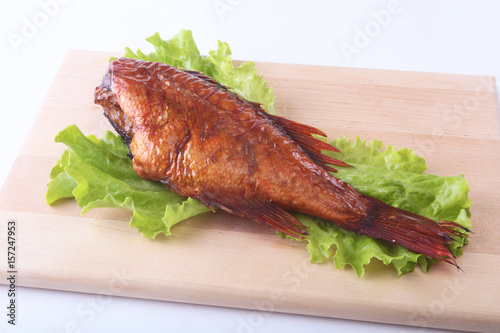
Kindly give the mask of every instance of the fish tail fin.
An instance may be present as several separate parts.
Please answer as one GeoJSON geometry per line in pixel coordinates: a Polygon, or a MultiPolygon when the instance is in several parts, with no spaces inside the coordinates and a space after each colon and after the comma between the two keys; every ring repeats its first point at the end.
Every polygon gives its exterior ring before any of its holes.
{"type": "Polygon", "coordinates": [[[386,240],[403,246],[415,252],[423,254],[435,259],[444,261],[453,265],[460,269],[456,262],[455,258],[447,246],[451,244],[453,240],[452,236],[465,237],[470,230],[454,222],[448,221],[441,221],[438,223],[432,220],[416,214],[397,208],[388,205],[372,197],[365,196],[370,202],[372,207],[369,214],[361,220],[355,231],[377,238],[386,240]]]}

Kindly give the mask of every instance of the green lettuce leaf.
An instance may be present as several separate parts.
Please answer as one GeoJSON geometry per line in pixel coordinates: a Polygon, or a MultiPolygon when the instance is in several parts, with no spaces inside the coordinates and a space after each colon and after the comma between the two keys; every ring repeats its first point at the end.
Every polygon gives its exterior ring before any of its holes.
{"type": "MultiPolygon", "coordinates": [[[[160,184],[141,179],[133,170],[127,147],[119,136],[107,131],[101,139],[83,134],[75,124],[61,131],[56,137],[56,141],[65,144],[67,148],[51,171],[46,197],[47,204],[52,204],[61,199],[74,197],[84,213],[97,207],[118,207],[132,211],[130,224],[146,237],[153,238],[160,233],[170,235],[174,225],[190,217],[210,211],[197,200],[179,196],[160,184]]],[[[423,158],[416,155],[409,149],[398,149],[393,146],[383,147],[383,143],[377,140],[368,143],[358,138],[351,142],[348,138],[336,138],[331,143],[342,151],[343,155],[337,153],[325,152],[350,164],[355,168],[339,168],[335,176],[350,184],[360,192],[374,197],[388,204],[411,211],[435,220],[450,220],[470,228],[470,203],[467,184],[463,176],[446,177],[424,174],[427,167],[423,158]]],[[[190,31],[183,30],[171,40],[162,40],[158,33],[146,39],[155,47],[155,52],[146,54],[139,50],[134,53],[128,47],[125,51],[125,57],[160,62],[206,74],[248,99],[261,104],[269,112],[273,112],[274,96],[272,90],[257,72],[252,62],[246,62],[235,68],[230,57],[231,51],[226,43],[219,42],[217,50],[209,52],[208,56],[201,56],[190,31]]],[[[418,265],[427,272],[433,260],[392,243],[351,232],[321,219],[296,213],[297,218],[310,229],[306,240],[311,262],[319,263],[331,258],[338,270],[349,264],[359,277],[363,276],[366,266],[375,258],[387,265],[393,265],[400,276],[412,271],[418,265]]],[[[467,237],[456,237],[450,249],[457,257],[467,242],[467,237]]]]}
{"type": "MultiPolygon", "coordinates": [[[[82,214],[94,208],[105,207],[116,207],[126,209],[133,212],[130,223],[130,227],[136,227],[144,236],[153,238],[160,233],[170,234],[170,227],[181,220],[193,215],[193,210],[185,209],[171,216],[165,213],[167,206],[177,205],[181,206],[187,199],[172,192],[159,183],[147,181],[139,177],[133,169],[131,161],[127,155],[128,149],[120,137],[108,131],[102,139],[98,140],[93,136],[86,137],[76,125],[70,125],[57,135],[55,141],[65,144],[67,148],[60,159],[51,171],[46,197],[47,204],[51,204],[60,199],[70,197],[74,197],[82,210],[82,214]]],[[[195,205],[197,214],[208,210],[206,207],[204,211],[195,205]]]]}

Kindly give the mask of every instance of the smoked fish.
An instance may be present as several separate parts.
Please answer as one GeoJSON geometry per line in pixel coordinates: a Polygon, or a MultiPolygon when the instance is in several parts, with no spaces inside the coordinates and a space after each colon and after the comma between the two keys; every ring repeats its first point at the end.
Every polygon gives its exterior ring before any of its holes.
{"type": "Polygon", "coordinates": [[[361,194],[348,184],[333,176],[334,166],[348,166],[343,162],[323,154],[322,151],[338,151],[335,147],[312,136],[326,136],[323,132],[315,128],[264,112],[258,104],[245,100],[211,78],[197,72],[184,70],[160,63],[121,58],[111,61],[101,84],[95,89],[95,103],[102,106],[104,114],[129,147],[134,169],[139,176],[147,180],[158,181],[180,195],[195,198],[211,209],[215,207],[268,225],[273,229],[298,238],[307,236],[307,229],[289,212],[298,212],[322,218],[349,230],[399,244],[413,251],[456,265],[455,259],[446,245],[451,243],[453,235],[460,235],[459,228],[468,230],[453,222],[434,221],[410,212],[390,206],[374,198],[361,194]]]}

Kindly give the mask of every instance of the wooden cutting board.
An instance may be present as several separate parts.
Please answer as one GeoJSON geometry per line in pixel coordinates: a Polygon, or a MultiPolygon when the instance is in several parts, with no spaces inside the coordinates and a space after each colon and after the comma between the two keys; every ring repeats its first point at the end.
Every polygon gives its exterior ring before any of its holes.
{"type": "MultiPolygon", "coordinates": [[[[127,224],[131,214],[117,209],[96,209],[82,216],[75,202],[70,199],[47,207],[44,198],[50,170],[65,147],[52,141],[56,133],[75,122],[85,134],[102,135],[110,126],[93,103],[93,92],[105,72],[110,54],[78,51],[70,51],[65,59],[30,133],[0,194],[0,238],[5,245],[8,219],[15,219],[18,226],[18,285],[23,286],[253,309],[257,319],[263,310],[429,327],[494,332],[500,327],[500,185],[499,181],[500,149],[498,119],[498,100],[494,78],[486,77],[262,63],[256,64],[264,78],[273,84],[276,95],[276,113],[318,127],[331,136],[358,136],[367,140],[376,139],[402,147],[412,148],[427,159],[430,173],[445,175],[464,174],[470,186],[474,232],[464,254],[458,261],[464,272],[458,272],[452,265],[437,263],[428,274],[416,271],[401,278],[397,277],[394,269],[378,263],[369,266],[364,278],[358,279],[352,269],[334,270],[333,263],[309,264],[306,244],[279,238],[265,226],[219,212],[200,215],[176,226],[172,236],[146,240],[127,224]]],[[[6,283],[6,261],[1,260],[0,283],[6,283]]]]}

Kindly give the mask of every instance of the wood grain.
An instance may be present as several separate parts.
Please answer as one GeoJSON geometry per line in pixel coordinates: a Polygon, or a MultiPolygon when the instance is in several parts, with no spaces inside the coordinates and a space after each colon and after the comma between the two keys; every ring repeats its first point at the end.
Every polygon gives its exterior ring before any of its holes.
{"type": "MultiPolygon", "coordinates": [[[[464,174],[470,186],[474,234],[459,262],[465,273],[457,272],[451,265],[437,264],[427,275],[418,270],[398,279],[394,270],[378,263],[369,266],[364,277],[359,280],[351,269],[335,270],[332,263],[310,265],[305,244],[279,238],[264,226],[223,213],[200,215],[176,226],[172,236],[147,240],[127,225],[130,213],[114,209],[96,209],[82,216],[75,202],[70,200],[47,207],[44,197],[50,169],[65,147],[52,141],[56,133],[74,122],[87,134],[101,135],[110,128],[99,107],[93,105],[93,92],[104,74],[110,54],[72,50],[67,56],[0,194],[0,240],[5,241],[8,219],[16,219],[19,226],[19,285],[34,287],[252,309],[430,327],[490,332],[497,331],[500,324],[500,246],[499,218],[500,186],[497,173],[500,162],[500,146],[498,122],[498,99],[494,78],[471,76],[262,63],[256,64],[262,75],[273,84],[276,97],[276,112],[288,118],[318,127],[331,136],[359,136],[365,140],[378,139],[390,144],[412,148],[427,159],[430,173],[445,175],[464,174]]],[[[6,281],[6,261],[1,261],[0,282],[6,281]]]]}

